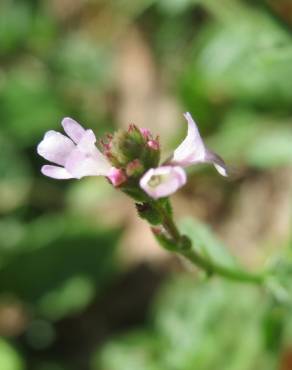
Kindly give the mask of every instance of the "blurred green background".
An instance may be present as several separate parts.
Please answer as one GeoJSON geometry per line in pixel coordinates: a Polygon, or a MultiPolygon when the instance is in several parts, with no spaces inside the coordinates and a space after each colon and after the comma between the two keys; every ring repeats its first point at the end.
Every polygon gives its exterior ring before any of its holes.
{"type": "Polygon", "coordinates": [[[0,366],[2,370],[292,370],[292,308],[290,290],[292,280],[291,203],[292,197],[292,5],[290,0],[37,0],[0,0],[0,7],[0,366]],[[133,122],[141,127],[148,127],[160,136],[165,156],[184,138],[186,127],[182,113],[188,110],[192,113],[209,145],[221,155],[232,168],[233,175],[227,181],[216,174],[212,168],[201,166],[191,169],[188,185],[173,197],[177,218],[192,217],[187,223],[188,231],[194,239],[209,247],[225,244],[247,269],[254,270],[273,265],[279,280],[270,283],[270,290],[203,277],[173,256],[160,250],[143,221],[138,219],[130,200],[110,187],[104,179],[94,178],[61,182],[43,177],[39,169],[44,162],[36,153],[36,147],[47,129],[61,130],[60,121],[65,116],[71,116],[100,136],[133,122]]]}

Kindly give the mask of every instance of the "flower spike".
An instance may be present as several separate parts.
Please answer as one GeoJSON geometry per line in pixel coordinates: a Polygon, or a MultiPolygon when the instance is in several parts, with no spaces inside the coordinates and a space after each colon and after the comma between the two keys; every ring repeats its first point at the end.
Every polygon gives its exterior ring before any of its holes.
{"type": "Polygon", "coordinates": [[[186,137],[183,141],[175,150],[171,159],[167,161],[167,165],[159,166],[160,154],[159,137],[154,138],[148,129],[140,129],[132,123],[128,130],[119,130],[112,136],[107,136],[107,142],[101,141],[102,153],[96,146],[96,138],[92,130],[87,130],[71,118],[63,118],[62,125],[67,136],[52,130],[47,132],[37,148],[38,154],[53,163],[42,167],[42,174],[57,179],[79,179],[86,176],[105,176],[116,187],[131,197],[135,202],[139,216],[148,222],[156,239],[163,248],[176,253],[186,258],[195,265],[202,268],[209,275],[216,274],[226,278],[246,282],[266,285],[270,278],[266,272],[259,274],[254,274],[246,272],[235,264],[223,264],[210,254],[207,255],[204,251],[192,244],[192,234],[184,235],[176,225],[168,196],[175,192],[186,183],[186,175],[184,167],[197,163],[212,163],[223,177],[227,175],[226,166],[224,162],[220,157],[205,146],[197,127],[190,114],[186,112],[185,117],[188,124],[188,132],[186,137]]]}

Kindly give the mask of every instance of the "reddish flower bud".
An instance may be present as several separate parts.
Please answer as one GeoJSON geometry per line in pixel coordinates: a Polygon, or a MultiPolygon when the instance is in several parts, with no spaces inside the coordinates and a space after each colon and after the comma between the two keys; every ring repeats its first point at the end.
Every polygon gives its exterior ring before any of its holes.
{"type": "Polygon", "coordinates": [[[149,140],[150,137],[152,137],[150,130],[146,128],[140,128],[140,131],[143,136],[146,140],[149,140]]]}
{"type": "Polygon", "coordinates": [[[109,175],[107,176],[108,178],[115,187],[117,187],[124,183],[127,179],[126,175],[124,174],[122,170],[112,167],[112,168],[109,175]]]}
{"type": "Polygon", "coordinates": [[[129,177],[132,176],[136,176],[141,175],[144,171],[144,167],[139,159],[136,159],[129,163],[128,164],[126,168],[126,172],[129,177]]]}
{"type": "Polygon", "coordinates": [[[154,150],[158,150],[160,149],[159,142],[155,140],[149,140],[147,143],[148,147],[154,150]]]}

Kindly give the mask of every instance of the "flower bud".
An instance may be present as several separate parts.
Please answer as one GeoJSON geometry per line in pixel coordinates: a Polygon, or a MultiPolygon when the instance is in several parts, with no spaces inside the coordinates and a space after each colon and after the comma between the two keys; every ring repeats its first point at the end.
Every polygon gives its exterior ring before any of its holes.
{"type": "Polygon", "coordinates": [[[115,187],[117,187],[124,183],[127,179],[127,178],[123,172],[122,170],[112,167],[108,176],[107,176],[108,178],[115,187]]]}
{"type": "Polygon", "coordinates": [[[147,143],[148,147],[154,150],[158,150],[160,149],[159,144],[160,143],[156,140],[149,140],[147,143]]]}
{"type": "Polygon", "coordinates": [[[147,128],[140,128],[140,131],[144,138],[147,140],[149,139],[150,136],[151,138],[151,133],[149,129],[147,128]]]}
{"type": "Polygon", "coordinates": [[[148,129],[140,129],[132,123],[127,130],[118,130],[110,139],[106,144],[102,142],[104,153],[112,164],[115,167],[123,169],[128,173],[130,172],[133,175],[140,174],[144,171],[150,168],[157,167],[160,159],[160,151],[158,138],[154,139],[148,129]]]}
{"type": "Polygon", "coordinates": [[[144,167],[140,161],[139,159],[136,159],[129,163],[128,164],[126,168],[126,172],[129,177],[136,177],[141,175],[144,171],[144,167]]]}

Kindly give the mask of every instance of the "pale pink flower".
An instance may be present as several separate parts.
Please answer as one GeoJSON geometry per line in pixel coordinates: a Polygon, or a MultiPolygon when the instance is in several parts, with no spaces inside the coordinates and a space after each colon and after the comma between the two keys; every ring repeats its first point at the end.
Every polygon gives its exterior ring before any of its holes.
{"type": "Polygon", "coordinates": [[[186,173],[181,167],[177,166],[161,166],[155,169],[153,168],[149,169],[142,177],[140,180],[140,186],[151,198],[157,199],[162,197],[166,197],[175,192],[186,183],[186,173]]]}
{"type": "Polygon", "coordinates": [[[92,130],[86,130],[77,122],[70,118],[63,118],[62,125],[68,137],[58,132],[52,130],[47,132],[37,148],[37,153],[47,160],[54,163],[54,165],[46,165],[42,167],[41,172],[45,175],[57,179],[66,179],[75,178],[79,179],[86,176],[107,176],[114,184],[121,183],[121,174],[112,166],[108,160],[98,149],[95,145],[96,138],[92,130]]]}
{"type": "Polygon", "coordinates": [[[186,138],[183,141],[175,150],[171,159],[163,166],[153,169],[148,170],[142,177],[140,181],[141,188],[150,196],[155,199],[168,196],[175,192],[186,183],[186,175],[182,167],[186,167],[194,164],[205,163],[212,163],[220,174],[227,177],[227,170],[224,161],[216,154],[206,147],[201,137],[197,126],[189,113],[184,114],[188,124],[188,130],[186,138]]]}
{"type": "Polygon", "coordinates": [[[227,168],[222,158],[207,148],[204,143],[201,137],[197,126],[192,117],[190,113],[183,114],[187,121],[188,125],[188,130],[186,138],[183,141],[175,150],[169,164],[185,167],[195,164],[204,163],[212,163],[220,174],[227,177],[227,168]]]}

